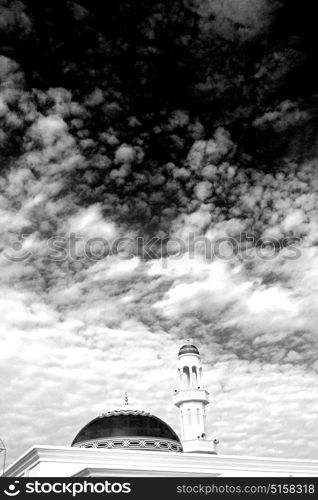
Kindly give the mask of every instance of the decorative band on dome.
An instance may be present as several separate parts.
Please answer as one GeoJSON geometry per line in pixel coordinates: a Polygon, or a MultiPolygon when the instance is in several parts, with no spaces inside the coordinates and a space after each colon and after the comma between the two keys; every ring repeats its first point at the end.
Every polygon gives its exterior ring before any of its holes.
{"type": "Polygon", "coordinates": [[[148,437],[143,437],[137,438],[134,436],[129,437],[110,439],[87,440],[74,445],[74,447],[81,448],[106,449],[134,449],[154,451],[175,452],[181,452],[183,451],[181,443],[173,440],[164,439],[152,439],[148,437]]]}

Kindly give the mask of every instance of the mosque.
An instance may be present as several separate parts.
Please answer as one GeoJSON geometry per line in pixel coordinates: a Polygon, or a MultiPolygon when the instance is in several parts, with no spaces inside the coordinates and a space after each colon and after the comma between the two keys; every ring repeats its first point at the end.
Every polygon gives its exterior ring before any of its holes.
{"type": "Polygon", "coordinates": [[[178,385],[173,397],[180,414],[181,438],[167,423],[151,413],[130,408],[127,396],[124,406],[120,409],[105,413],[93,419],[78,432],[69,447],[51,446],[34,446],[7,468],[3,475],[7,477],[135,477],[139,476],[156,477],[164,476],[187,477],[255,477],[294,476],[299,477],[318,476],[318,460],[306,460],[218,455],[218,440],[210,438],[207,430],[205,408],[209,403],[209,394],[204,386],[200,353],[197,347],[188,342],[179,349],[177,363],[178,385]]]}

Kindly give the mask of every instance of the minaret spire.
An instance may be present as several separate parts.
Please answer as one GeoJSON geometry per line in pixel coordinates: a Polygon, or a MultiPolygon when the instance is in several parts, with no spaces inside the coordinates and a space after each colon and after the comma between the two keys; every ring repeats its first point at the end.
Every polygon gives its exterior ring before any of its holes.
{"type": "Polygon", "coordinates": [[[205,407],[209,402],[209,394],[205,389],[203,384],[201,360],[199,351],[196,346],[191,343],[190,339],[187,339],[185,344],[180,348],[178,355],[178,388],[175,392],[174,399],[174,404],[179,408],[180,412],[183,451],[188,452],[215,453],[212,440],[207,439],[205,407]]]}

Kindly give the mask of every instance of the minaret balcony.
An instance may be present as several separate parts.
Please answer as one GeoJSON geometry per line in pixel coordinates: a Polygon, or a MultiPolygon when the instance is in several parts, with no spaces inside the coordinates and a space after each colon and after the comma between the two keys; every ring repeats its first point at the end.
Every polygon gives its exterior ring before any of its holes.
{"type": "Polygon", "coordinates": [[[210,400],[209,399],[209,393],[204,389],[198,389],[193,388],[189,389],[181,389],[175,392],[173,399],[174,401],[174,405],[178,407],[183,403],[192,401],[196,401],[200,402],[205,405],[209,404],[210,400]]]}

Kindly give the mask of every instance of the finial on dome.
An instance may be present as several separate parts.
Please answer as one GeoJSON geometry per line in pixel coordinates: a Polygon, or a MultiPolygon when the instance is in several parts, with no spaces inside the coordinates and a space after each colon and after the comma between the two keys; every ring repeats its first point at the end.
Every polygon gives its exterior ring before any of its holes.
{"type": "Polygon", "coordinates": [[[125,406],[128,406],[129,405],[128,394],[129,393],[125,392],[124,403],[125,406]]]}

